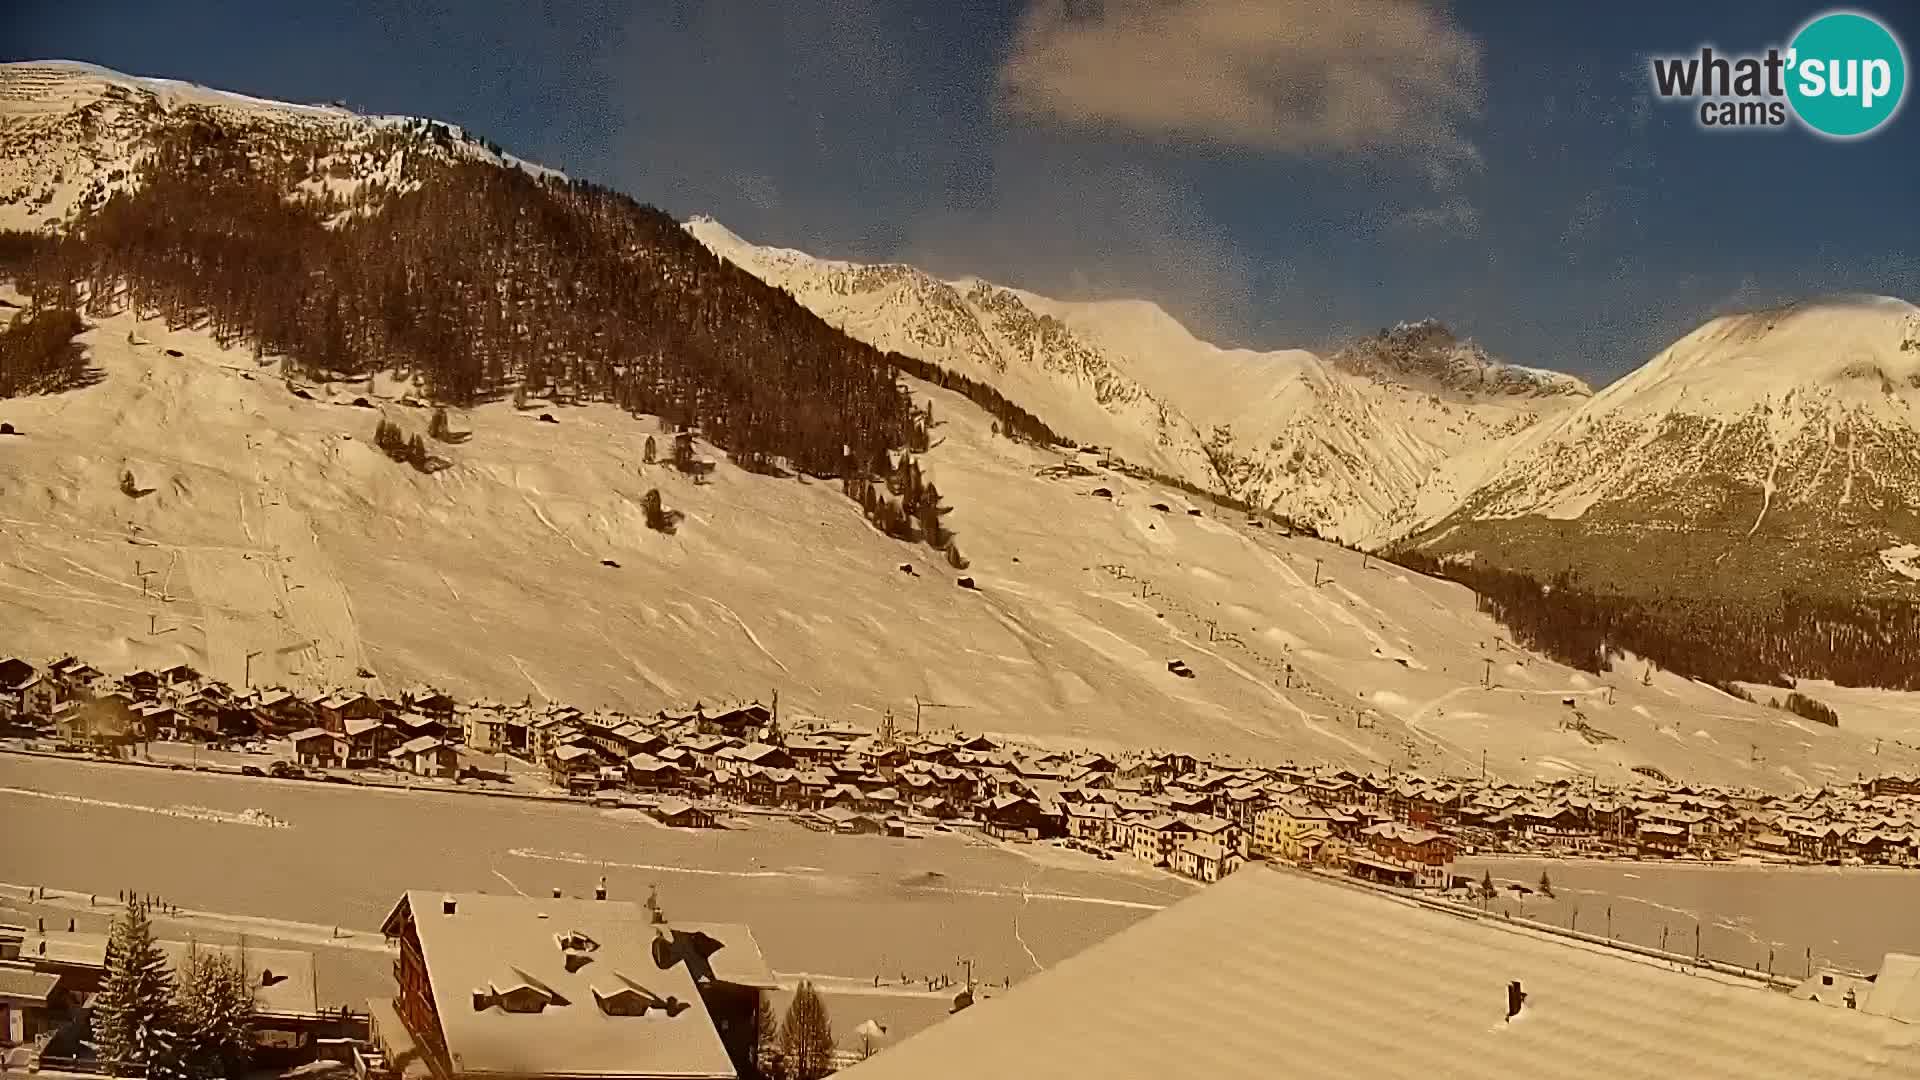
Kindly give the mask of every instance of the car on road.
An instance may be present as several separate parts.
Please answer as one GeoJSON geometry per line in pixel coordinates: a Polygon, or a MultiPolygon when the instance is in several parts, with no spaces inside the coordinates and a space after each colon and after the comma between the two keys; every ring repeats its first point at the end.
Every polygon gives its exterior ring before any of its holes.
{"type": "Polygon", "coordinates": [[[267,775],[278,778],[305,778],[306,773],[297,766],[285,761],[276,761],[267,769],[267,775]]]}
{"type": "Polygon", "coordinates": [[[266,775],[259,767],[251,765],[246,765],[241,767],[240,774],[245,776],[262,777],[266,775]]]}

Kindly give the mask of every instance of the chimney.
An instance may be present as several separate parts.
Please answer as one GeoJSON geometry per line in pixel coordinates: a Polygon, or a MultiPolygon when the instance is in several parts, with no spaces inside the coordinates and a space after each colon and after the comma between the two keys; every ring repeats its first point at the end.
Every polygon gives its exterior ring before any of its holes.
{"type": "Polygon", "coordinates": [[[1526,996],[1520,981],[1516,980],[1508,983],[1507,998],[1507,1013],[1506,1017],[1509,1021],[1520,1013],[1526,996]]]}
{"type": "Polygon", "coordinates": [[[443,915],[448,916],[455,915],[457,906],[455,898],[450,895],[443,897],[443,915]]]}
{"type": "Polygon", "coordinates": [[[607,889],[606,880],[603,875],[600,879],[595,891],[595,899],[601,901],[607,900],[607,889]]]}

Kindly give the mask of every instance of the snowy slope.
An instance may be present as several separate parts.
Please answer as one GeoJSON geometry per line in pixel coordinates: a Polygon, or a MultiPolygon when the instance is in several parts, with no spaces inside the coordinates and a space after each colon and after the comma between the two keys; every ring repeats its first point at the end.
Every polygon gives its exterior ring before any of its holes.
{"type": "Polygon", "coordinates": [[[1200,340],[1158,306],[1139,300],[1065,302],[972,279],[944,282],[909,266],[838,263],[787,249],[754,246],[709,218],[694,218],[686,227],[713,250],[782,289],[854,337],[985,380],[1071,439],[1107,448],[1128,461],[1261,505],[1341,539],[1366,545],[1402,535],[1445,514],[1530,428],[1575,408],[1590,391],[1570,376],[1505,365],[1449,337],[1431,339],[1432,324],[1411,324],[1325,359],[1305,350],[1224,349],[1200,340]]]}
{"type": "MultiPolygon", "coordinates": [[[[1437,551],[1523,546],[1553,521],[1580,522],[1617,552],[1646,551],[1659,544],[1673,563],[1689,549],[1725,569],[1725,586],[1775,587],[1781,582],[1822,582],[1841,589],[1920,597],[1901,553],[1920,540],[1920,307],[1887,297],[1841,296],[1712,320],[1538,435],[1453,514],[1421,539],[1437,551]]],[[[1578,566],[1580,551],[1561,554],[1578,566]]]]}
{"type": "Polygon", "coordinates": [[[345,150],[309,163],[315,173],[305,190],[350,200],[375,181],[392,182],[400,173],[393,155],[405,146],[443,155],[518,167],[534,175],[561,177],[561,173],[506,155],[455,126],[404,116],[363,116],[332,105],[300,105],[260,99],[173,80],[135,77],[72,60],[0,63],[0,229],[56,228],[133,181],[133,171],[147,150],[146,137],[158,123],[193,117],[226,123],[272,139],[290,160],[303,142],[318,137],[344,142],[345,150]]]}
{"type": "Polygon", "coordinates": [[[80,391],[0,402],[0,416],[22,432],[0,440],[0,653],[80,652],[113,669],[178,657],[238,684],[250,651],[256,681],[356,683],[363,665],[387,687],[425,678],[465,694],[639,707],[780,691],[783,708],[865,722],[912,712],[914,696],[946,704],[937,721],[1077,745],[1146,746],[1477,773],[1483,750],[1494,773],[1623,777],[1644,762],[1678,776],[1781,787],[1882,768],[1920,767],[1920,754],[1813,724],[1665,676],[1641,686],[1635,665],[1599,680],[1510,648],[1465,591],[1320,543],[1186,511],[1178,495],[1098,468],[1089,476],[1060,475],[1056,455],[990,436],[987,417],[957,395],[917,386],[942,419],[925,466],[956,510],[949,517],[981,589],[959,590],[943,562],[877,534],[833,485],[751,475],[724,464],[709,485],[638,463],[653,426],[608,407],[486,405],[455,421],[475,436],[445,450],[455,466],[428,477],[387,460],[370,443],[377,414],[421,431],[427,414],[380,396],[373,410],[346,405],[365,385],[291,394],[271,361],[214,346],[203,334],[112,316],[84,336],[103,381],[80,391]],[[638,499],[650,487],[688,516],[672,537],[645,528],[638,499]],[[125,469],[151,494],[129,499],[117,485],[125,469]],[[1197,678],[1170,675],[1172,658],[1185,659],[1197,678]]]}

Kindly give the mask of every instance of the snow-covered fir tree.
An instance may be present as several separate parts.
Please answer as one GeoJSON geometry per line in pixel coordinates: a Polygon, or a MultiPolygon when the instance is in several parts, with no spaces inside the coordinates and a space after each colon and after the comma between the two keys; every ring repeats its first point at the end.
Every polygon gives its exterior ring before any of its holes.
{"type": "Polygon", "coordinates": [[[92,1002],[92,1024],[99,1055],[112,1076],[143,1071],[150,1080],[176,1080],[183,1077],[174,998],[175,980],[164,955],[155,942],[145,908],[132,899],[112,926],[107,947],[107,972],[101,989],[92,1002]]]}
{"type": "Polygon", "coordinates": [[[191,951],[180,973],[179,1018],[184,1058],[188,1073],[199,1080],[242,1076],[247,1070],[252,1042],[252,1016],[256,1005],[253,984],[243,962],[221,952],[198,949],[191,951]]]}

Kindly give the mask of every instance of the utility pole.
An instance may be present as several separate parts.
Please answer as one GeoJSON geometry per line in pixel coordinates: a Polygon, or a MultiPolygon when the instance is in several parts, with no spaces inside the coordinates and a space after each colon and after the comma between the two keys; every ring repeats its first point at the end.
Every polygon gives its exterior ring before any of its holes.
{"type": "Polygon", "coordinates": [[[1492,658],[1487,658],[1484,660],[1485,670],[1483,678],[1483,684],[1484,688],[1491,689],[1491,682],[1492,658]]]}
{"type": "Polygon", "coordinates": [[[962,705],[941,703],[929,700],[923,700],[916,694],[914,700],[916,708],[915,725],[915,735],[917,739],[921,732],[921,714],[923,709],[929,707],[935,708],[964,709],[970,706],[962,705]]]}
{"type": "Polygon", "coordinates": [[[243,686],[247,687],[251,687],[250,675],[251,663],[254,658],[262,654],[262,650],[255,650],[245,654],[245,658],[243,678],[243,686]]]}
{"type": "Polygon", "coordinates": [[[1487,775],[1487,750],[1483,747],[1481,758],[1480,780],[1483,785],[1486,781],[1487,775]]]}
{"type": "Polygon", "coordinates": [[[1321,585],[1321,573],[1322,559],[1316,558],[1315,563],[1314,581],[1313,584],[1316,589],[1321,585]]]}
{"type": "Polygon", "coordinates": [[[974,984],[973,975],[973,970],[974,960],[970,957],[962,957],[956,961],[964,966],[966,971],[966,992],[971,997],[974,984]]]}

